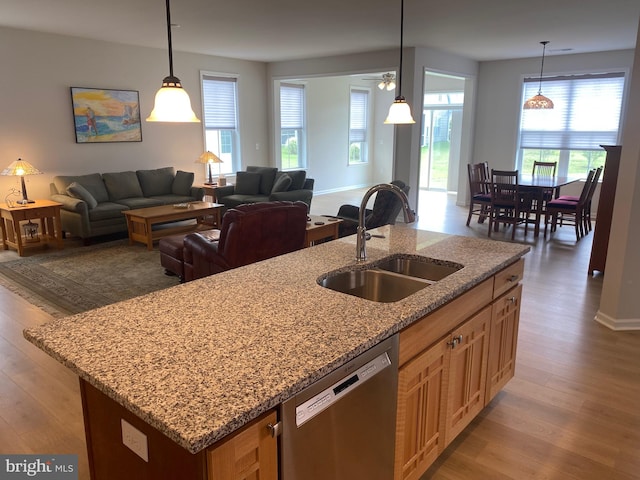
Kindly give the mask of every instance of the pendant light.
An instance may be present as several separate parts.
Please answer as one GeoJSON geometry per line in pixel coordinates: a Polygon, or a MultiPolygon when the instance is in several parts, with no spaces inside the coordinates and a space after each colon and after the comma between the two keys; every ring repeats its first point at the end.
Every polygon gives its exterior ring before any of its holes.
{"type": "Polygon", "coordinates": [[[404,0],[401,0],[401,17],[400,40],[400,55],[399,70],[397,78],[398,94],[395,98],[394,102],[390,107],[388,115],[384,122],[386,124],[414,124],[415,122],[411,114],[410,106],[408,105],[404,96],[402,96],[401,89],[401,81],[403,61],[403,35],[404,13],[404,0]]]}
{"type": "Polygon", "coordinates": [[[173,62],[170,13],[170,0],[166,0],[166,8],[168,39],[169,69],[169,75],[163,79],[162,86],[156,94],[155,98],[154,107],[150,115],[146,120],[152,122],[168,122],[191,123],[200,122],[193,111],[188,93],[183,88],[180,81],[173,73],[173,62]]]}
{"type": "Polygon", "coordinates": [[[544,66],[544,62],[546,46],[550,41],[542,41],[543,49],[538,93],[534,96],[525,101],[523,108],[526,109],[553,109],[554,105],[552,100],[542,94],[541,89],[543,73],[544,66]]]}

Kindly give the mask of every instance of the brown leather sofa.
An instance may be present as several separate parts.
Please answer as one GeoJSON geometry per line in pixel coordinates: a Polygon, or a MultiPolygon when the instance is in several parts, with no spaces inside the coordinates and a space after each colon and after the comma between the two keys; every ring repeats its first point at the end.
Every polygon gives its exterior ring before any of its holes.
{"type": "Polygon", "coordinates": [[[295,202],[279,201],[240,205],[227,211],[223,217],[219,240],[213,242],[200,233],[191,233],[184,238],[184,280],[189,281],[294,251],[303,248],[307,221],[307,205],[300,201],[295,202]]]}

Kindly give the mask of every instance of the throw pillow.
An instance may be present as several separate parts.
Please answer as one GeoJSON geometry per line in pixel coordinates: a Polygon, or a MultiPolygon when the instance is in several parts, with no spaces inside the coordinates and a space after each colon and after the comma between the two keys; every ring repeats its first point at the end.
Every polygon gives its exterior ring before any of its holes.
{"type": "Polygon", "coordinates": [[[271,193],[286,192],[289,188],[292,182],[292,180],[290,176],[286,174],[282,174],[277,178],[271,191],[271,193]]]}
{"type": "Polygon", "coordinates": [[[244,195],[257,195],[260,189],[261,175],[258,173],[249,172],[245,172],[239,171],[236,175],[236,182],[235,189],[234,193],[244,195]]]}
{"type": "Polygon", "coordinates": [[[306,176],[306,171],[302,170],[296,171],[290,171],[286,173],[292,178],[292,182],[288,190],[299,190],[303,188],[305,182],[306,176]]]}
{"type": "Polygon", "coordinates": [[[71,196],[83,200],[88,205],[89,209],[95,208],[98,204],[97,200],[93,196],[90,192],[79,183],[73,182],[67,188],[67,193],[71,196]]]}
{"type": "Polygon", "coordinates": [[[173,181],[172,186],[172,193],[177,195],[190,196],[191,194],[191,189],[194,179],[194,173],[178,170],[173,181]]]}

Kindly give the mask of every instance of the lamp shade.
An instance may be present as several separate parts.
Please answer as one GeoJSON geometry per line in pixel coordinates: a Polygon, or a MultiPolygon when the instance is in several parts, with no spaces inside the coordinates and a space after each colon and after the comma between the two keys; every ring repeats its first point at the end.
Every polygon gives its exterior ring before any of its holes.
{"type": "Polygon", "coordinates": [[[32,175],[37,174],[41,174],[43,173],[29,163],[19,158],[18,160],[13,162],[0,173],[0,175],[17,176],[32,175]]]}
{"type": "Polygon", "coordinates": [[[211,163],[223,163],[223,161],[217,156],[211,152],[207,151],[200,155],[196,161],[196,163],[204,163],[202,164],[211,163]]]}
{"type": "Polygon", "coordinates": [[[154,107],[150,115],[146,120],[152,122],[170,122],[193,123],[199,123],[200,121],[196,116],[192,109],[190,99],[188,93],[183,89],[179,80],[175,77],[166,77],[163,81],[162,87],[157,92],[155,98],[154,107]]]}
{"type": "Polygon", "coordinates": [[[406,102],[405,97],[396,97],[395,101],[390,107],[388,115],[384,122],[386,124],[414,124],[415,121],[412,116],[409,105],[406,102]]]}
{"type": "Polygon", "coordinates": [[[524,104],[524,109],[553,109],[554,107],[553,101],[540,93],[528,99],[524,104]]]}

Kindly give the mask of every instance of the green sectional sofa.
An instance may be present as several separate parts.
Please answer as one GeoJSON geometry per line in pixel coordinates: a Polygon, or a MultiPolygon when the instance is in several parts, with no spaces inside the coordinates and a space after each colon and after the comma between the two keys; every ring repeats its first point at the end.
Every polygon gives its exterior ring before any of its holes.
{"type": "Polygon", "coordinates": [[[86,240],[103,235],[127,231],[126,219],[121,211],[163,205],[203,200],[204,189],[193,186],[194,174],[178,170],[175,174],[172,166],[158,169],[119,172],[115,173],[98,173],[76,176],[55,176],[50,186],[51,199],[62,204],[61,211],[62,231],[86,240]]]}
{"type": "Polygon", "coordinates": [[[280,171],[273,167],[248,166],[246,171],[237,172],[234,185],[220,187],[216,189],[216,202],[224,204],[226,208],[233,208],[241,204],[246,204],[273,201],[302,201],[310,208],[313,193],[314,179],[306,177],[306,171],[302,170],[294,171],[280,171]]]}

